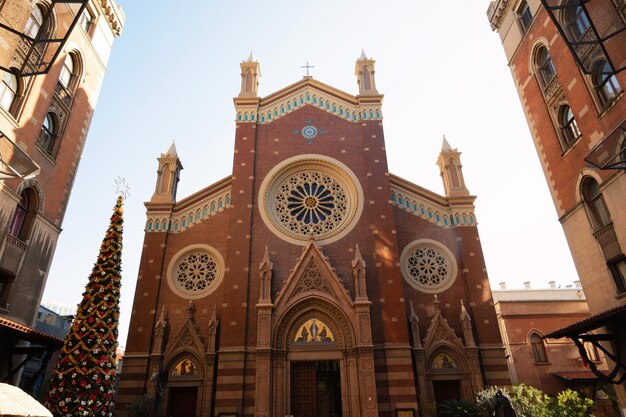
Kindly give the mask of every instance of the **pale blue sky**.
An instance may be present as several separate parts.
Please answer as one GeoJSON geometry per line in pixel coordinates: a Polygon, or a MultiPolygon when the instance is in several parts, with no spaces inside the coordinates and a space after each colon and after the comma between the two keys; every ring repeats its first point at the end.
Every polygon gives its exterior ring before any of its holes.
{"type": "Polygon", "coordinates": [[[116,40],[53,262],[43,300],[78,304],[105,232],[115,199],[114,177],[124,176],[133,188],[125,210],[122,303],[120,343],[125,344],[143,239],[145,206],[155,187],[157,158],[174,139],[183,165],[178,197],[184,197],[231,173],[235,124],[232,98],[238,94],[240,83],[239,62],[247,58],[252,49],[261,66],[260,95],[265,96],[300,79],[306,73],[299,67],[309,61],[315,67],[310,74],[316,79],[352,94],[358,91],[353,66],[362,49],[376,60],[376,81],[379,92],[385,95],[383,108],[386,143],[390,172],[439,193],[444,193],[436,162],[443,134],[461,151],[467,187],[478,197],[476,207],[480,233],[492,287],[505,280],[512,288],[530,280],[535,287],[547,287],[548,280],[570,285],[577,278],[497,34],[491,31],[486,15],[489,0],[414,1],[319,1],[313,2],[191,1],[186,3],[163,1],[120,1],[127,17],[123,35],[116,40]]]}

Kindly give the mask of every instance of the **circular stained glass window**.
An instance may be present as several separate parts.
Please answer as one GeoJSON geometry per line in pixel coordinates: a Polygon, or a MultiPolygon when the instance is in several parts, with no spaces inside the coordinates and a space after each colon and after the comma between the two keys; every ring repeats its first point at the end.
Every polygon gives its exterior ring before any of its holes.
{"type": "Polygon", "coordinates": [[[343,164],[325,157],[315,155],[314,157],[301,157],[285,161],[269,173],[261,186],[260,197],[262,204],[261,214],[265,222],[274,233],[283,238],[294,243],[304,244],[311,235],[324,244],[339,239],[353,227],[360,214],[362,206],[362,193],[354,175],[343,164]]]}
{"type": "Polygon", "coordinates": [[[401,255],[401,267],[404,278],[410,285],[422,292],[433,293],[439,293],[449,288],[455,280],[457,271],[456,264],[454,257],[448,248],[438,242],[430,240],[415,241],[405,247],[401,255]]]}
{"type": "Polygon", "coordinates": [[[219,253],[209,246],[203,245],[197,245],[197,246],[181,251],[173,258],[168,271],[168,282],[172,290],[179,295],[185,298],[194,299],[203,297],[211,293],[220,283],[224,273],[223,261],[219,253]]]}

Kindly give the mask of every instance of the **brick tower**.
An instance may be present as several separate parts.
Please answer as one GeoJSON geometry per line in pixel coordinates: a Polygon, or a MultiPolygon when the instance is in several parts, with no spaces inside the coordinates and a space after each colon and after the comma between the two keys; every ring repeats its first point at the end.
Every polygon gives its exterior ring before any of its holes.
{"type": "Polygon", "coordinates": [[[626,206],[623,199],[626,194],[626,103],[623,90],[626,83],[626,18],[623,2],[615,1],[588,2],[579,0],[556,1],[522,0],[515,1],[499,0],[491,3],[487,13],[492,27],[499,34],[553,200],[559,220],[562,225],[592,316],[585,321],[546,335],[550,338],[568,337],[582,345],[589,342],[609,352],[610,368],[617,372],[609,378],[594,368],[592,359],[580,350],[584,362],[591,363],[588,376],[615,386],[622,415],[626,416],[626,259],[626,206]]]}
{"type": "MultiPolygon", "coordinates": [[[[267,96],[258,97],[259,64],[252,56],[241,64],[241,91],[235,99],[236,133],[232,175],[183,199],[165,201],[157,192],[147,204],[146,232],[119,397],[119,409],[142,394],[160,392],[159,415],[316,416],[393,416],[402,410],[410,415],[434,416],[435,402],[453,398],[471,399],[484,384],[510,383],[477,230],[472,197],[464,186],[459,152],[445,143],[439,160],[446,186],[445,198],[388,172],[385,148],[381,96],[376,89],[374,62],[363,53],[355,65],[359,94],[354,96],[307,77],[267,96]]],[[[159,157],[159,185],[167,155],[169,168],[181,166],[175,151],[159,157]]]]}

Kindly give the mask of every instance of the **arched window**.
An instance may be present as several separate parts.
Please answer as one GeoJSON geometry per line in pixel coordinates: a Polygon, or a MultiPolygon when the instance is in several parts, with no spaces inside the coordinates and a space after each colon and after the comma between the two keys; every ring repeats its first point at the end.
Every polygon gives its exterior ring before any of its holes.
{"type": "Polygon", "coordinates": [[[62,69],[60,74],[59,81],[66,89],[70,89],[70,84],[75,73],[75,65],[74,58],[72,54],[68,54],[65,60],[64,60],[62,69]]]}
{"type": "Polygon", "coordinates": [[[546,350],[543,338],[537,333],[532,333],[529,337],[535,363],[544,363],[548,362],[546,350]]]}
{"type": "Polygon", "coordinates": [[[38,203],[37,195],[34,189],[30,188],[26,188],[21,194],[10,225],[9,234],[23,241],[28,239],[37,209],[38,203]]]}
{"type": "Polygon", "coordinates": [[[564,149],[568,149],[581,135],[579,128],[575,119],[572,111],[569,105],[562,105],[559,111],[559,127],[561,132],[562,140],[562,144],[564,149]]]}
{"type": "Polygon", "coordinates": [[[583,199],[587,206],[593,230],[598,230],[607,225],[611,222],[609,211],[604,200],[597,181],[591,177],[585,177],[582,183],[582,188],[581,192],[583,199]]]}
{"type": "Polygon", "coordinates": [[[47,113],[44,119],[38,140],[38,143],[41,148],[49,154],[52,154],[55,148],[56,136],[56,125],[54,117],[52,113],[47,113]]]}
{"type": "Polygon", "coordinates": [[[16,76],[10,73],[1,71],[0,72],[3,76],[0,85],[0,107],[8,111],[10,111],[12,105],[18,92],[18,81],[16,76]]]}
{"type": "Polygon", "coordinates": [[[603,105],[607,105],[611,103],[616,96],[621,92],[621,88],[609,64],[606,60],[600,60],[593,66],[592,77],[593,85],[603,105]]]}
{"type": "Polygon", "coordinates": [[[24,29],[24,33],[28,36],[32,38],[36,37],[43,22],[43,11],[40,5],[36,5],[33,9],[29,17],[26,22],[24,29]]]}
{"type": "Polygon", "coordinates": [[[536,54],[536,58],[535,62],[537,71],[539,75],[541,85],[545,90],[556,76],[556,71],[554,65],[546,47],[542,45],[538,50],[536,54]]]}
{"type": "MultiPolygon", "coordinates": [[[[587,15],[581,6],[571,6],[565,10],[564,15],[565,25],[572,41],[577,41],[581,40],[589,28],[590,24],[587,15]]],[[[572,1],[567,2],[570,4],[575,3],[572,1]]]]}
{"type": "Polygon", "coordinates": [[[371,77],[370,73],[368,69],[364,69],[363,72],[363,89],[365,90],[369,90],[372,88],[371,85],[371,77]]]}

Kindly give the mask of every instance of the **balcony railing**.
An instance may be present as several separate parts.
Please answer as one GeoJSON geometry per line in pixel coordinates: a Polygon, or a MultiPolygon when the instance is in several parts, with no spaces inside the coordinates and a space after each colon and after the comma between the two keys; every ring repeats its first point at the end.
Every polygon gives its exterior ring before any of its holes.
{"type": "Polygon", "coordinates": [[[17,275],[21,266],[24,256],[28,248],[27,244],[16,237],[9,234],[7,234],[4,240],[3,249],[0,256],[0,268],[6,271],[13,276],[17,275]]]}

